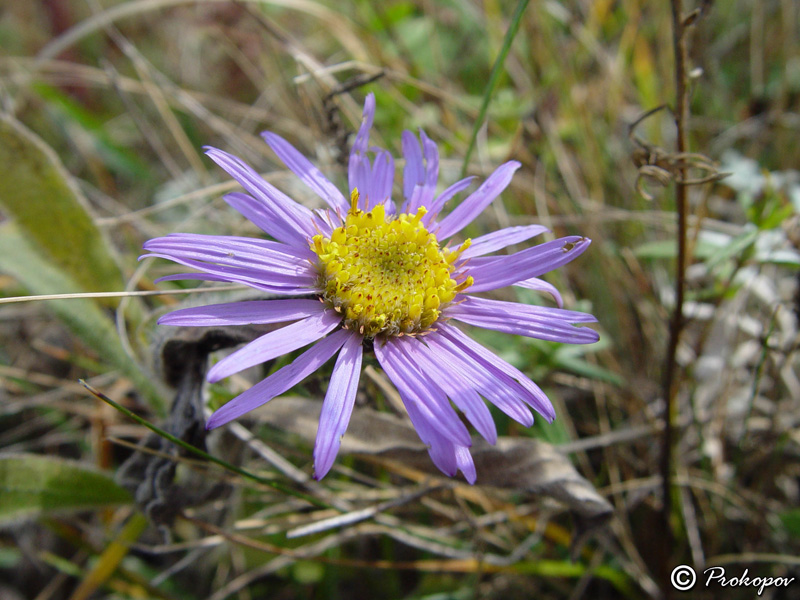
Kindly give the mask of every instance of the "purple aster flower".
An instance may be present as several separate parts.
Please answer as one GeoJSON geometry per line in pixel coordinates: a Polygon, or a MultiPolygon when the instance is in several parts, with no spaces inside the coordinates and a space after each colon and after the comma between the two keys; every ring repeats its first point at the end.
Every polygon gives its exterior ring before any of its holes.
{"type": "Polygon", "coordinates": [[[551,422],[556,415],[546,395],[526,375],[464,334],[454,322],[552,341],[581,344],[596,342],[598,333],[575,325],[597,321],[592,315],[563,309],[558,290],[538,277],[572,260],[585,251],[591,241],[579,236],[564,237],[508,255],[490,254],[547,231],[539,225],[506,228],[451,247],[443,243],[460,232],[503,192],[520,164],[513,160],[502,165],[448,214],[442,212],[447,202],[470,185],[472,178],[463,179],[436,195],[439,165],[438,147],[421,131],[419,138],[407,130],[403,135],[403,200],[398,207],[392,199],[395,160],[388,151],[368,146],[375,109],[374,95],[366,98],[362,121],[349,158],[349,200],[293,146],[274,133],[263,133],[265,140],[286,166],[329,205],[325,211],[313,211],[291,200],[236,157],[212,147],[206,153],[247,191],[228,194],[224,200],[276,241],[242,237],[181,234],[152,239],[143,246],[150,253],[201,272],[167,276],[161,280],[190,279],[239,283],[285,299],[228,303],[177,310],[161,318],[158,323],[176,326],[219,326],[292,322],[260,337],[213,365],[207,376],[213,382],[311,344],[301,355],[216,411],[209,419],[208,428],[218,427],[262,405],[293,387],[338,353],[321,411],[314,452],[314,478],[321,479],[333,464],[353,409],[365,346],[373,348],[377,360],[398,391],[413,424],[437,467],[451,477],[460,470],[471,484],[477,474],[469,450],[471,438],[454,405],[489,443],[495,443],[498,433],[484,398],[524,426],[533,424],[532,408],[551,422]],[[494,300],[471,295],[513,285],[546,292],[554,296],[558,309],[494,300]],[[317,299],[291,297],[312,295],[317,299]]]}

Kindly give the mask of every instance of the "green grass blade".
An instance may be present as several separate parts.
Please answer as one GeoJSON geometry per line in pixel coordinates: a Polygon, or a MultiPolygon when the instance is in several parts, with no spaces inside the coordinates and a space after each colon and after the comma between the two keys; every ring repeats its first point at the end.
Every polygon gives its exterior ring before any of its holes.
{"type": "Polygon", "coordinates": [[[478,117],[475,122],[469,145],[463,161],[461,172],[461,179],[465,176],[470,159],[475,146],[478,134],[486,117],[487,110],[495,88],[497,84],[512,43],[519,29],[523,14],[530,0],[519,0],[516,9],[504,38],[503,44],[491,72],[484,94],[478,117]]]}
{"type": "Polygon", "coordinates": [[[196,447],[160,428],[126,408],[100,392],[81,379],[80,383],[93,395],[133,420],[165,439],[191,453],[254,482],[273,488],[292,496],[305,500],[311,504],[323,508],[330,508],[329,504],[310,495],[300,492],[277,481],[262,477],[214,456],[196,447]]]}

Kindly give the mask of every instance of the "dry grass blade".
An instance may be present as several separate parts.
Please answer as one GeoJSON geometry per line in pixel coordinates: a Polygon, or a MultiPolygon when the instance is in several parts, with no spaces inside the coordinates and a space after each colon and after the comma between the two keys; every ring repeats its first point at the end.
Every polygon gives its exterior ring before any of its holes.
{"type": "MultiPolygon", "coordinates": [[[[495,447],[476,439],[472,451],[480,484],[551,497],[568,506],[578,518],[580,532],[600,526],[610,518],[613,508],[555,447],[534,439],[500,437],[495,447]]],[[[427,455],[427,450],[414,431],[406,422],[390,415],[363,409],[353,413],[347,433],[343,438],[340,453],[375,455],[434,476],[438,473],[427,455]]],[[[315,438],[317,427],[318,402],[293,396],[273,403],[259,412],[270,426],[299,435],[310,441],[315,438]]]]}

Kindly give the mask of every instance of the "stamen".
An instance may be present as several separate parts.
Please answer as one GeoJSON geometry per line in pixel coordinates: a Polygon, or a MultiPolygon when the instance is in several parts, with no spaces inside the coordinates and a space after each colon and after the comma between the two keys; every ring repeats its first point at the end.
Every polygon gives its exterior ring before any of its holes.
{"type": "Polygon", "coordinates": [[[319,288],[323,301],[345,316],[344,327],[358,331],[367,338],[383,335],[399,336],[421,334],[439,319],[441,312],[457,295],[473,283],[471,276],[459,284],[454,277],[458,256],[471,245],[469,239],[456,250],[441,248],[435,235],[427,230],[422,221],[427,212],[423,206],[413,214],[403,214],[387,219],[384,205],[378,205],[368,212],[358,209],[359,193],[355,188],[351,194],[351,207],[342,225],[334,230],[328,239],[318,234],[311,239],[310,248],[318,256],[319,288]]]}

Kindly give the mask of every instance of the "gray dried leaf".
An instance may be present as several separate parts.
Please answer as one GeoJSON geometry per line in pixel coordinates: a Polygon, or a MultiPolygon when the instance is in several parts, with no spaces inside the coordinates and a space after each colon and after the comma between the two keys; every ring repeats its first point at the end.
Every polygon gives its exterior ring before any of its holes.
{"type": "MultiPolygon", "coordinates": [[[[582,542],[586,535],[605,524],[613,515],[613,507],[574,467],[570,460],[554,446],[536,439],[500,437],[494,447],[481,439],[473,439],[472,453],[478,475],[478,484],[552,498],[568,507],[575,517],[576,527],[573,547],[582,542]]],[[[427,453],[427,449],[415,432],[405,421],[392,415],[365,408],[354,410],[347,432],[342,439],[340,453],[379,455],[433,475],[440,475],[427,453]]],[[[318,401],[297,397],[286,397],[270,402],[268,406],[256,413],[267,425],[298,435],[312,443],[316,435],[320,405],[318,401]]]]}
{"type": "MultiPolygon", "coordinates": [[[[168,416],[162,428],[182,440],[202,450],[206,449],[207,435],[204,411],[205,400],[203,392],[209,353],[249,341],[264,331],[253,328],[171,328],[155,345],[155,362],[164,380],[176,390],[168,416]]],[[[228,485],[217,482],[210,482],[199,473],[188,471],[179,483],[175,482],[179,459],[185,453],[167,440],[153,433],[147,436],[140,445],[141,450],[136,451],[122,464],[115,477],[117,483],[132,493],[137,503],[150,520],[166,533],[166,528],[184,508],[202,505],[227,493],[228,485]]]]}

